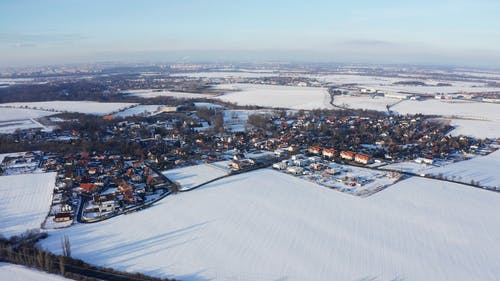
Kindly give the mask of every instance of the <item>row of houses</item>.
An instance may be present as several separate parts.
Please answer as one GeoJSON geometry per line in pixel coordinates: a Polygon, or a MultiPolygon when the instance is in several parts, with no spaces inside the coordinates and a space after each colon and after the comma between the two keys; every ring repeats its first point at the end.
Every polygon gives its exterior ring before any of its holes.
{"type": "Polygon", "coordinates": [[[367,154],[363,154],[345,150],[339,151],[333,148],[324,148],[320,146],[311,146],[307,149],[309,153],[317,155],[321,155],[326,158],[330,158],[331,159],[339,156],[340,158],[345,160],[352,161],[362,164],[368,164],[373,161],[372,156],[367,154]]]}

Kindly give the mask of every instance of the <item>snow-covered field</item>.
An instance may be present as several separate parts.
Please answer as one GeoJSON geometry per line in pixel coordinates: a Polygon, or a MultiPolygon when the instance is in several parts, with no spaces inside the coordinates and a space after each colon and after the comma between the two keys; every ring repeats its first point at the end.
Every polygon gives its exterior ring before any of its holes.
{"type": "Polygon", "coordinates": [[[312,75],[310,76],[324,82],[331,82],[339,84],[347,84],[356,83],[360,87],[378,90],[385,92],[409,92],[419,94],[453,93],[465,93],[489,92],[500,91],[500,88],[488,87],[485,83],[477,82],[458,81],[438,80],[434,80],[416,76],[414,77],[389,77],[371,76],[351,74],[335,74],[333,75],[312,75]],[[425,82],[429,86],[400,85],[392,83],[399,82],[400,81],[418,81],[425,82]],[[438,83],[448,83],[452,86],[437,86],[438,83]]]}
{"type": "Polygon", "coordinates": [[[395,105],[390,109],[402,114],[413,114],[420,113],[428,115],[440,115],[448,117],[452,119],[451,125],[456,125],[459,127],[452,132],[453,135],[463,134],[478,137],[489,137],[496,138],[500,137],[500,104],[463,101],[457,101],[453,102],[437,100],[413,101],[409,99],[395,105]]]}
{"type": "Polygon", "coordinates": [[[39,109],[48,111],[65,112],[76,112],[88,114],[100,115],[104,115],[119,111],[124,109],[136,105],[133,103],[105,103],[89,101],[49,101],[45,102],[22,102],[6,103],[0,104],[0,106],[4,106],[15,107],[19,108],[22,107],[27,107],[33,109],[39,109]]]}
{"type": "Polygon", "coordinates": [[[167,170],[162,173],[169,179],[180,184],[180,189],[184,190],[192,188],[198,185],[209,181],[222,176],[227,175],[228,172],[218,168],[215,166],[207,164],[199,164],[201,165],[189,166],[167,170]]]}
{"type": "Polygon", "coordinates": [[[131,90],[123,91],[123,93],[143,98],[167,97],[180,98],[184,98],[188,99],[195,98],[202,98],[211,97],[214,95],[207,94],[203,94],[183,92],[175,92],[166,90],[146,89],[142,89],[140,90],[131,90]]]}
{"type": "Polygon", "coordinates": [[[429,170],[435,167],[431,165],[423,163],[417,163],[412,160],[408,160],[410,161],[401,162],[387,165],[383,166],[384,169],[388,169],[397,171],[414,173],[421,174],[426,174],[428,170],[429,170]]]}
{"type": "Polygon", "coordinates": [[[465,101],[452,101],[454,102],[437,100],[431,99],[433,100],[416,101],[406,100],[392,107],[391,109],[401,114],[413,114],[420,113],[430,115],[435,115],[452,116],[482,120],[488,120],[500,122],[500,104],[465,101]]]}
{"type": "Polygon", "coordinates": [[[400,101],[399,99],[382,97],[377,96],[373,98],[367,95],[359,96],[345,96],[335,96],[334,100],[334,104],[338,106],[351,108],[356,109],[365,109],[370,110],[385,111],[387,110],[386,106],[388,105],[390,106],[400,101]]]}
{"type": "Polygon", "coordinates": [[[462,135],[479,137],[480,138],[500,138],[500,121],[480,120],[456,119],[451,119],[451,125],[456,127],[450,134],[454,136],[462,135]]]}
{"type": "Polygon", "coordinates": [[[415,177],[398,183],[368,198],[360,198],[333,191],[309,182],[269,169],[265,169],[222,179],[196,190],[167,197],[154,206],[145,210],[94,224],[79,224],[70,228],[53,231],[49,237],[41,242],[41,246],[57,253],[61,251],[60,243],[62,235],[68,235],[72,245],[72,255],[92,263],[129,271],[138,271],[154,275],[174,277],[183,280],[451,280],[497,280],[500,275],[500,244],[496,242],[500,234],[500,225],[496,223],[500,205],[499,194],[466,186],[415,177]]]}
{"type": "Polygon", "coordinates": [[[50,129],[33,119],[48,116],[53,115],[57,113],[40,110],[19,108],[0,107],[0,132],[5,134],[9,133],[13,133],[17,129],[21,129],[41,128],[46,130],[50,129]]]}
{"type": "Polygon", "coordinates": [[[10,121],[23,120],[34,118],[39,118],[41,117],[48,116],[56,114],[57,113],[40,110],[30,109],[18,108],[14,108],[2,107],[1,105],[5,105],[4,104],[0,104],[0,118],[0,122],[10,121]]]}
{"type": "Polygon", "coordinates": [[[234,84],[226,85],[222,85],[217,85],[214,87],[221,89],[231,89],[236,91],[227,93],[216,98],[224,101],[236,103],[239,105],[255,105],[267,107],[274,107],[298,109],[333,108],[329,103],[330,97],[326,89],[322,88],[306,87],[281,86],[269,85],[245,84],[234,84]]]}
{"type": "Polygon", "coordinates": [[[266,71],[267,72],[244,71],[238,72],[240,71],[213,71],[209,72],[191,72],[179,73],[171,74],[171,76],[176,76],[180,77],[180,76],[200,78],[236,78],[234,79],[241,78],[254,78],[269,77],[280,76],[280,73],[274,73],[266,71]]]}
{"type": "Polygon", "coordinates": [[[30,229],[40,228],[50,208],[56,173],[37,173],[35,174],[29,174],[6,176],[0,176],[0,234],[7,236],[18,235],[30,229]]]}
{"type": "Polygon", "coordinates": [[[150,116],[155,114],[158,113],[158,109],[163,105],[138,105],[131,108],[129,108],[114,114],[113,116],[118,117],[143,116],[150,116]]]}
{"type": "Polygon", "coordinates": [[[25,119],[27,120],[8,121],[4,122],[0,122],[0,134],[9,134],[15,132],[17,129],[22,130],[40,128],[46,131],[52,130],[51,129],[51,128],[45,126],[33,119],[25,119]]]}
{"type": "Polygon", "coordinates": [[[500,189],[500,150],[498,150],[486,156],[478,156],[472,159],[451,164],[442,167],[438,167],[428,170],[427,173],[435,175],[442,174],[448,178],[458,181],[468,183],[472,180],[479,182],[481,186],[497,187],[497,189],[500,189]]]}
{"type": "Polygon", "coordinates": [[[11,281],[59,281],[70,280],[58,275],[53,274],[49,274],[38,270],[18,265],[7,263],[0,262],[0,280],[11,281]]]}

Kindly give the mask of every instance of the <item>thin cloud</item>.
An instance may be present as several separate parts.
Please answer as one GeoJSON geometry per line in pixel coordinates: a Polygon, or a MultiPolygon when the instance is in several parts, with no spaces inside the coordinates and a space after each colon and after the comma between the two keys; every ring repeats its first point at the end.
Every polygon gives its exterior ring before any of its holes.
{"type": "Polygon", "coordinates": [[[25,33],[0,33],[0,42],[7,43],[16,44],[19,42],[30,42],[45,43],[60,42],[75,41],[82,40],[87,38],[87,36],[80,34],[74,33],[76,34],[70,33],[41,33],[37,34],[25,33]]]}
{"type": "Polygon", "coordinates": [[[375,39],[358,39],[354,40],[350,40],[342,42],[341,41],[341,45],[351,46],[362,47],[372,46],[385,47],[393,47],[400,46],[400,44],[395,42],[375,39]]]}

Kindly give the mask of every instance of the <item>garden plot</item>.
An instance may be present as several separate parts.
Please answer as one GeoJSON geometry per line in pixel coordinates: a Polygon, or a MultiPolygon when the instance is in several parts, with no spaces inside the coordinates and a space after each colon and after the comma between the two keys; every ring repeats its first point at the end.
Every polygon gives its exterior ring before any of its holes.
{"type": "Polygon", "coordinates": [[[17,153],[9,153],[0,155],[0,167],[2,170],[2,175],[10,175],[30,173],[37,172],[43,172],[39,167],[41,157],[40,152],[19,152],[17,153]]]}
{"type": "Polygon", "coordinates": [[[322,160],[317,160],[310,164],[303,167],[296,166],[298,162],[287,160],[280,162],[286,165],[281,167],[279,163],[273,166],[298,177],[302,179],[346,193],[358,196],[369,196],[397,182],[402,176],[398,173],[374,170],[360,167],[344,165],[322,160]]]}

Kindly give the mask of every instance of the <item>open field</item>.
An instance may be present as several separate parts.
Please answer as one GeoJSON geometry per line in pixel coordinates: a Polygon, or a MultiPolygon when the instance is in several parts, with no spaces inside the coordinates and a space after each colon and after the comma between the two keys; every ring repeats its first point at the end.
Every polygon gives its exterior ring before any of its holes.
{"type": "Polygon", "coordinates": [[[41,128],[45,130],[51,130],[34,119],[38,118],[48,116],[56,114],[55,112],[51,112],[42,110],[2,107],[0,105],[0,133],[8,134],[13,132],[18,129],[24,129],[41,128]]]}
{"type": "Polygon", "coordinates": [[[360,87],[378,90],[385,92],[407,92],[416,94],[457,93],[467,93],[490,92],[500,91],[500,88],[496,87],[489,87],[483,82],[455,81],[430,79],[426,77],[422,77],[416,74],[406,77],[390,77],[374,76],[350,74],[334,74],[330,75],[311,75],[311,77],[316,78],[321,81],[327,82],[331,82],[339,84],[350,84],[355,83],[360,87]],[[425,83],[428,85],[426,86],[404,85],[392,84],[401,81],[420,81],[425,83]],[[445,83],[452,84],[449,86],[437,86],[438,83],[445,83]]]}
{"type": "Polygon", "coordinates": [[[0,176],[0,214],[0,234],[7,237],[20,234],[30,229],[40,228],[41,225],[48,213],[51,203],[55,179],[55,173],[37,173],[35,174],[29,174],[5,176],[0,176]]]}
{"type": "Polygon", "coordinates": [[[332,107],[329,103],[330,97],[326,89],[322,88],[306,87],[279,86],[269,85],[242,84],[216,85],[215,87],[219,89],[230,89],[235,91],[216,97],[224,101],[236,103],[239,105],[255,105],[267,107],[298,109],[332,108],[332,107]]]}
{"type": "Polygon", "coordinates": [[[116,117],[120,117],[141,116],[150,116],[158,113],[158,109],[163,105],[138,105],[131,108],[129,108],[114,114],[113,116],[116,117]]]}
{"type": "Polygon", "coordinates": [[[56,114],[57,113],[40,110],[31,109],[17,108],[2,107],[1,104],[0,104],[0,122],[13,121],[24,120],[34,118],[38,118],[46,116],[48,116],[56,114]]]}
{"type": "Polygon", "coordinates": [[[186,280],[428,280],[497,280],[500,275],[500,245],[495,241],[500,234],[500,227],[495,221],[500,208],[500,196],[495,193],[461,185],[419,178],[404,180],[368,198],[361,198],[333,191],[301,179],[267,169],[226,178],[190,192],[169,196],[152,207],[140,212],[114,218],[100,223],[74,226],[70,228],[52,231],[50,236],[41,242],[42,246],[59,254],[61,237],[68,235],[71,241],[73,256],[92,263],[129,271],[138,271],[158,276],[166,276],[186,280]]]}
{"type": "Polygon", "coordinates": [[[214,95],[206,94],[193,93],[183,92],[175,92],[166,90],[148,89],[145,89],[141,90],[131,90],[123,91],[123,93],[143,98],[165,97],[182,98],[190,99],[191,98],[202,98],[211,97],[214,95]]]}
{"type": "Polygon", "coordinates": [[[425,172],[435,175],[441,174],[447,178],[462,182],[468,183],[472,180],[481,184],[481,186],[486,186],[495,187],[500,190],[500,150],[498,150],[486,156],[478,156],[472,159],[451,164],[441,167],[436,167],[425,172]]]}
{"type": "Polygon", "coordinates": [[[377,96],[375,97],[371,97],[367,95],[359,96],[345,96],[335,96],[334,100],[334,104],[341,107],[345,107],[355,109],[362,109],[382,111],[387,111],[387,105],[391,106],[396,103],[401,101],[399,99],[382,97],[377,96]]]}
{"type": "Polygon", "coordinates": [[[0,106],[16,107],[17,108],[26,107],[32,109],[37,109],[49,111],[60,112],[75,112],[89,114],[100,115],[104,115],[119,111],[124,109],[136,105],[133,103],[105,103],[89,101],[49,101],[45,102],[22,102],[6,103],[0,104],[0,106]]]}
{"type": "Polygon", "coordinates": [[[181,167],[183,168],[177,168],[165,171],[163,173],[166,177],[172,181],[180,184],[180,190],[184,190],[189,189],[198,185],[209,181],[222,176],[227,175],[227,171],[222,170],[224,169],[219,169],[212,165],[200,164],[200,165],[181,167]]]}
{"type": "Polygon", "coordinates": [[[267,77],[280,76],[280,73],[265,72],[247,71],[211,71],[209,72],[190,72],[171,74],[171,76],[182,76],[200,78],[236,78],[234,79],[241,78],[256,78],[267,77]]]}
{"type": "MultiPolygon", "coordinates": [[[[456,127],[451,133],[452,136],[463,135],[472,136],[480,138],[500,138],[500,121],[480,120],[459,119],[451,119],[451,125],[456,127]]],[[[500,105],[498,105],[499,109],[500,111],[500,105]]]]}
{"type": "Polygon", "coordinates": [[[441,115],[449,117],[455,116],[457,117],[500,122],[500,105],[492,103],[486,103],[467,101],[444,101],[431,99],[433,100],[416,101],[410,100],[406,100],[396,105],[391,109],[401,114],[413,114],[420,113],[428,115],[441,115]]]}

